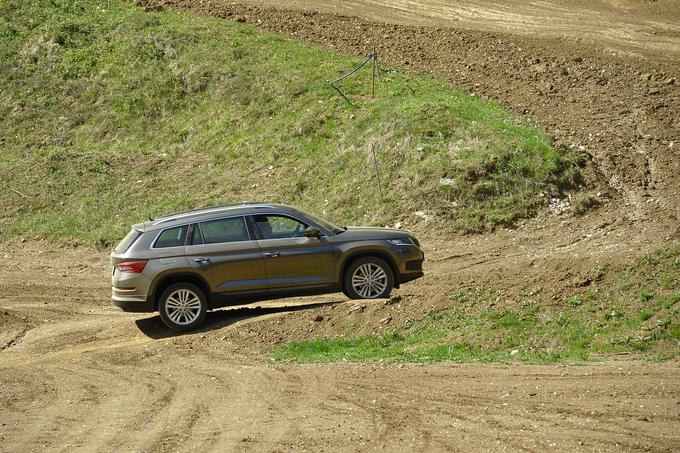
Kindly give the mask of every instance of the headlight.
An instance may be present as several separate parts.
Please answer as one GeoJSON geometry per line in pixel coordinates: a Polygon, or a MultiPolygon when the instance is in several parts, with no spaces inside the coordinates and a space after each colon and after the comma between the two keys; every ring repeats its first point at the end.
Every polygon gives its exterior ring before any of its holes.
{"type": "Polygon", "coordinates": [[[396,239],[387,239],[387,242],[397,246],[406,246],[413,245],[412,239],[408,238],[398,238],[396,239]]]}

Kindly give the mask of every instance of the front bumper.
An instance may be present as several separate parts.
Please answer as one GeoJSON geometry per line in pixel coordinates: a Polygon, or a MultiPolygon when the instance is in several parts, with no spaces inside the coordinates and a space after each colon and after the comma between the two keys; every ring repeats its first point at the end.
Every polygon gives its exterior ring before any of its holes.
{"type": "Polygon", "coordinates": [[[409,282],[424,276],[422,266],[425,257],[423,252],[419,247],[413,246],[401,246],[397,248],[397,253],[400,259],[399,264],[399,269],[398,284],[409,282]]]}
{"type": "Polygon", "coordinates": [[[415,280],[424,276],[424,272],[422,271],[418,271],[420,272],[411,272],[404,274],[400,274],[399,279],[400,283],[406,283],[415,280]]]}

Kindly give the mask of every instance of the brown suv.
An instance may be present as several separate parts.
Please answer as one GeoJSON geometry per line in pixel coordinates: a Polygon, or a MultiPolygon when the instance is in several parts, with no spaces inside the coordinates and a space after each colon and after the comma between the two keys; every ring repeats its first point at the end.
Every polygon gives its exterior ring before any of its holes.
{"type": "Polygon", "coordinates": [[[127,311],[140,312],[159,311],[164,324],[175,330],[191,330],[202,323],[208,310],[223,306],[286,297],[341,292],[351,299],[387,298],[392,288],[422,276],[423,253],[416,238],[406,231],[385,228],[353,227],[339,227],[315,216],[285,205],[256,203],[248,203],[181,212],[136,225],[111,254],[113,267],[112,296],[114,304],[127,311]]]}

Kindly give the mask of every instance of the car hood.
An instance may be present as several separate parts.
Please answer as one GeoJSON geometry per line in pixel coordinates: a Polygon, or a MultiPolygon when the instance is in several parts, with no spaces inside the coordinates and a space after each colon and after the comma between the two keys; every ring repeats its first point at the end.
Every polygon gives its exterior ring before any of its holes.
{"type": "Polygon", "coordinates": [[[346,231],[338,235],[338,238],[342,238],[344,240],[361,240],[384,239],[390,239],[408,237],[412,235],[407,231],[397,229],[376,227],[347,227],[346,231]]]}

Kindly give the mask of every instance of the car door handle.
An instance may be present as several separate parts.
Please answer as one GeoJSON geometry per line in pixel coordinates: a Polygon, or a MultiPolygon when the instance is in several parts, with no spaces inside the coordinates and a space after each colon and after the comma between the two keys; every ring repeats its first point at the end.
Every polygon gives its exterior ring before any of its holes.
{"type": "Polygon", "coordinates": [[[201,257],[193,259],[195,262],[205,264],[203,263],[207,263],[211,260],[209,258],[201,257]]]}
{"type": "Polygon", "coordinates": [[[277,257],[281,254],[277,252],[265,252],[264,255],[266,257],[273,257],[271,258],[277,257]]]}

